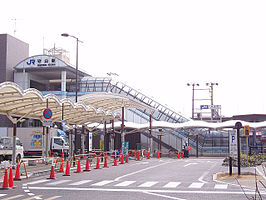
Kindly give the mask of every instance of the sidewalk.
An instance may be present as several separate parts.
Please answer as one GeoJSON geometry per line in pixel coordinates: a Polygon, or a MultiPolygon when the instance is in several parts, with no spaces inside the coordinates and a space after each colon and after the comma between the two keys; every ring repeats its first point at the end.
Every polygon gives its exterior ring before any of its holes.
{"type": "Polygon", "coordinates": [[[266,191],[266,176],[265,172],[266,168],[266,163],[263,163],[263,164],[259,166],[255,167],[251,167],[241,168],[241,174],[239,177],[237,173],[233,173],[232,176],[229,176],[228,172],[220,172],[214,175],[213,179],[218,182],[225,184],[228,184],[240,186],[245,188],[256,189],[257,186],[260,191],[266,191]],[[265,166],[264,167],[264,171],[263,169],[262,165],[265,166]]]}
{"type": "MultiPolygon", "coordinates": [[[[31,166],[30,164],[29,166],[29,161],[35,160],[39,160],[37,159],[27,158],[22,160],[24,161],[26,168],[26,170],[25,172],[24,165],[24,164],[21,164],[20,169],[20,175],[22,179],[26,179],[26,173],[27,171],[28,178],[33,177],[44,175],[49,175],[50,173],[52,162],[53,158],[49,158],[49,160],[48,164],[46,164],[43,162],[36,162],[36,165],[31,166]]],[[[3,181],[5,170],[3,167],[0,170],[0,186],[3,181]]],[[[82,165],[83,169],[86,164],[86,159],[84,158],[85,159],[81,159],[81,167],[82,165]]],[[[90,167],[92,167],[96,166],[96,163],[94,161],[90,163],[90,167]]],[[[56,170],[60,168],[60,163],[59,161],[56,167],[56,170]]],[[[13,176],[15,175],[16,169],[16,168],[12,170],[13,172],[13,176]]],[[[74,168],[72,165],[71,170],[75,170],[76,166],[76,164],[74,168]]],[[[64,161],[64,168],[66,165],[66,161],[64,161]]],[[[101,165],[104,163],[100,162],[101,165]]]]}

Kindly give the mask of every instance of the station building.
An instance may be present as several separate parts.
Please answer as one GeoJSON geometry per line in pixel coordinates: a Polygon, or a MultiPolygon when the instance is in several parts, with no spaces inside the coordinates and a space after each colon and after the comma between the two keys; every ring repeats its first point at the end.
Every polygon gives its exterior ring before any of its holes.
{"type": "MultiPolygon", "coordinates": [[[[29,56],[29,45],[26,43],[6,34],[0,34],[0,82],[9,81],[17,83],[22,89],[35,88],[42,92],[42,94],[54,94],[60,98],[71,98],[74,102],[76,93],[76,68],[71,65],[65,51],[62,49],[54,48],[47,51],[42,55],[29,56]]],[[[77,70],[78,75],[77,94],[80,96],[90,93],[106,92],[111,93],[121,94],[155,108],[155,112],[151,113],[147,110],[133,109],[126,110],[125,117],[125,121],[130,122],[141,123],[140,124],[149,122],[151,116],[151,121],[164,121],[174,123],[183,123],[192,120],[182,114],[171,109],[139,91],[111,77],[94,77],[85,71],[77,70]]],[[[211,131],[207,129],[173,130],[161,128],[153,131],[153,149],[165,151],[180,151],[185,143],[189,143],[192,148],[191,154],[195,154],[195,146],[199,144],[200,155],[213,155],[224,156],[228,154],[228,132],[220,131],[211,131]],[[197,132],[202,132],[196,138],[197,132]]],[[[129,141],[129,149],[138,149],[147,148],[149,143],[149,130],[145,130],[137,132],[127,127],[125,131],[132,134],[126,134],[126,141],[129,141]]],[[[93,148],[97,149],[102,148],[103,136],[103,131],[96,129],[94,133],[94,139],[93,148]]],[[[8,128],[12,127],[10,120],[5,116],[1,115],[0,126],[0,135],[6,132],[8,128]]],[[[19,127],[41,127],[42,123],[37,120],[29,119],[17,126],[19,127]]],[[[121,143],[116,142],[115,146],[116,150],[121,148],[121,143]]],[[[80,134],[77,139],[82,141],[80,134]]],[[[119,140],[119,135],[117,135],[117,140],[119,140]]],[[[111,123],[110,121],[105,123],[111,123]]]]}

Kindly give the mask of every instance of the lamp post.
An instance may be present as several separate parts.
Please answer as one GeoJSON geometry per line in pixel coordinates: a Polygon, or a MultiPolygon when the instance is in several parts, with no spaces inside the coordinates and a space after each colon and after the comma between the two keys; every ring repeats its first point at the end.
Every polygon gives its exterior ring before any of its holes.
{"type": "MultiPolygon", "coordinates": [[[[207,85],[205,86],[209,86],[210,87],[211,99],[211,106],[215,105],[213,103],[213,87],[214,85],[218,86],[218,83],[210,82],[205,84],[207,85]]],[[[211,112],[211,120],[213,120],[214,112],[213,113],[214,109],[212,107],[211,112]]]]}
{"type": "Polygon", "coordinates": [[[62,34],[61,35],[61,36],[66,37],[71,37],[75,39],[76,39],[76,81],[75,96],[75,102],[77,102],[78,96],[78,44],[79,42],[84,43],[76,37],[72,35],[67,34],[69,33],[64,33],[62,34]]]}
{"type": "MultiPolygon", "coordinates": [[[[75,39],[76,39],[76,81],[75,96],[75,101],[77,104],[78,98],[78,44],[79,42],[84,43],[76,37],[72,35],[67,34],[69,33],[64,33],[62,34],[61,35],[61,36],[66,37],[71,37],[75,39]]],[[[75,127],[75,152],[77,152],[77,130],[75,127]]],[[[70,152],[72,156],[73,153],[74,152],[70,152]]],[[[72,138],[72,133],[71,136],[72,138]]],[[[73,149],[72,147],[71,149],[73,149]]],[[[72,143],[71,144],[72,146],[72,143]]]]}
{"type": "Polygon", "coordinates": [[[192,86],[192,119],[194,119],[194,102],[195,98],[194,100],[194,94],[195,86],[199,86],[199,84],[197,83],[187,83],[187,86],[192,86]]]}

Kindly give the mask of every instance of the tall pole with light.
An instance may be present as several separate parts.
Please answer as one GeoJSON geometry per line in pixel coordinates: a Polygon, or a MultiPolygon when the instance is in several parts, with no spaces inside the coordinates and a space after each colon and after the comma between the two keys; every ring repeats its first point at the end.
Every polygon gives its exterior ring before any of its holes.
{"type": "MultiPolygon", "coordinates": [[[[205,83],[207,84],[205,85],[210,87],[211,99],[211,106],[213,106],[214,105],[213,100],[213,86],[216,86],[214,85],[218,86],[218,83],[211,82],[209,83],[205,83]]],[[[214,109],[212,107],[211,109],[211,120],[213,120],[214,113],[214,109]]]]}
{"type": "Polygon", "coordinates": [[[62,34],[61,35],[61,36],[66,37],[71,37],[75,39],[76,39],[76,81],[75,96],[75,102],[77,102],[78,98],[78,46],[79,42],[84,43],[76,37],[72,35],[66,34],[68,33],[64,33],[62,34]]]}
{"type": "MultiPolygon", "coordinates": [[[[78,46],[79,42],[83,43],[82,41],[78,39],[79,38],[72,35],[67,34],[69,33],[64,33],[62,34],[61,35],[61,36],[66,37],[71,37],[75,39],[76,39],[76,78],[75,93],[75,101],[77,104],[78,98],[78,46]]],[[[75,130],[75,153],[77,150],[77,130],[75,130]]],[[[74,152],[71,152],[71,156],[72,154],[74,152]]]]}
{"type": "Polygon", "coordinates": [[[195,99],[194,96],[195,86],[199,86],[199,84],[197,83],[187,83],[187,86],[192,86],[192,119],[194,119],[194,103],[195,99]]]}

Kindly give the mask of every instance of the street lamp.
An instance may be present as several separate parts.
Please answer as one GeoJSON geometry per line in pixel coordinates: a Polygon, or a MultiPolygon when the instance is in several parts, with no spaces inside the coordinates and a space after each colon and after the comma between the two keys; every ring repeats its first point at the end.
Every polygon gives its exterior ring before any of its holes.
{"type": "Polygon", "coordinates": [[[194,96],[194,92],[195,88],[194,90],[195,86],[199,86],[199,84],[197,83],[187,83],[187,86],[192,86],[192,119],[194,119],[194,99],[195,101],[194,96]]]}
{"type": "Polygon", "coordinates": [[[61,35],[61,36],[66,37],[71,37],[75,39],[76,39],[76,86],[75,93],[76,91],[75,96],[75,102],[77,102],[78,96],[78,44],[79,42],[84,43],[76,37],[72,35],[67,34],[69,33],[64,33],[62,34],[61,35]]]}
{"type": "MultiPolygon", "coordinates": [[[[76,37],[72,35],[67,34],[69,33],[64,33],[62,34],[61,35],[61,36],[66,37],[71,37],[75,39],[76,39],[76,81],[75,96],[75,101],[77,104],[78,98],[78,44],[79,42],[84,43],[81,41],[76,37]]],[[[75,127],[75,152],[77,152],[77,130],[75,127]]],[[[73,153],[74,152],[70,152],[71,157],[73,153]]],[[[71,133],[71,137],[72,138],[72,135],[71,133]]],[[[71,149],[73,149],[72,146],[71,149]]],[[[71,141],[73,140],[71,139],[71,141]]]]}
{"type": "MultiPolygon", "coordinates": [[[[211,106],[215,105],[214,104],[213,101],[213,86],[216,86],[214,85],[218,86],[218,83],[210,82],[205,84],[207,85],[205,86],[209,86],[210,87],[211,99],[211,106]]],[[[211,112],[211,120],[213,120],[214,112],[213,113],[214,109],[212,107],[211,112]]]]}

